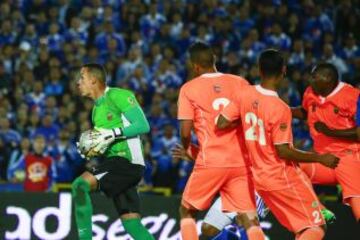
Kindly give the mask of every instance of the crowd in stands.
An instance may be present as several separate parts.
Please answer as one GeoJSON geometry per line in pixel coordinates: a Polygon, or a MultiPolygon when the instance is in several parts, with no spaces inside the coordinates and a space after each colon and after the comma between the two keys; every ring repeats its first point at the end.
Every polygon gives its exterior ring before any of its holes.
{"type": "MultiPolygon", "coordinates": [[[[256,58],[262,50],[269,47],[281,49],[288,58],[287,80],[283,82],[281,97],[292,106],[301,105],[301,97],[308,84],[309,72],[316,62],[323,61],[331,62],[338,68],[342,80],[360,86],[360,0],[290,0],[286,1],[276,0],[156,0],[2,0],[0,4],[0,180],[11,182],[22,182],[26,177],[24,171],[25,159],[33,147],[34,139],[41,135],[46,139],[45,151],[52,159],[51,182],[70,182],[83,171],[87,162],[77,154],[75,143],[81,132],[91,128],[91,100],[79,98],[75,77],[78,68],[85,63],[95,62],[103,64],[108,70],[108,86],[133,89],[145,111],[151,127],[151,133],[144,137],[144,149],[147,162],[147,170],[143,185],[171,187],[175,192],[181,192],[192,167],[192,162],[171,159],[171,149],[179,142],[176,101],[179,88],[188,78],[186,49],[195,41],[206,41],[214,47],[217,58],[218,71],[242,75],[254,85],[258,80],[256,58]]],[[[311,149],[311,143],[306,124],[294,122],[296,145],[304,149],[311,149]]],[[[40,175],[42,169],[32,169],[40,175]]]]}

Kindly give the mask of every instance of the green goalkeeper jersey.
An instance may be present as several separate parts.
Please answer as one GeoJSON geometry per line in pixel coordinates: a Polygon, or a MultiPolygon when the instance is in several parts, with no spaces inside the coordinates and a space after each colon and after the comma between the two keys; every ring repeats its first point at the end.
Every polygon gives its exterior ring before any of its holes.
{"type": "MultiPolygon", "coordinates": [[[[102,96],[96,100],[92,112],[92,121],[95,127],[109,129],[118,128],[125,129],[131,125],[131,122],[125,117],[126,113],[135,108],[141,109],[137,101],[133,93],[128,90],[117,88],[111,88],[107,87],[103,96],[102,96]]],[[[135,136],[127,138],[115,140],[108,148],[104,154],[107,157],[119,156],[128,159],[131,163],[136,164],[145,165],[144,161],[142,144],[139,135],[135,135],[135,136]]],[[[137,116],[141,119],[145,119],[147,125],[148,124],[141,110],[140,112],[143,116],[137,116]]]]}

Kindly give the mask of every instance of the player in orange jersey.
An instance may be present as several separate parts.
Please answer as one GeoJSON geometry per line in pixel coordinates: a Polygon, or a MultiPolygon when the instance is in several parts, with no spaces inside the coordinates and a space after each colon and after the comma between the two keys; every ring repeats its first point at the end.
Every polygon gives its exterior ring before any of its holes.
{"type": "Polygon", "coordinates": [[[191,70],[195,78],[187,82],[181,87],[178,102],[178,118],[180,122],[180,133],[182,143],[185,149],[189,149],[192,129],[194,130],[199,142],[199,153],[196,158],[194,168],[183,193],[180,210],[181,224],[181,235],[184,240],[194,240],[198,239],[194,217],[195,213],[199,210],[205,210],[210,206],[214,197],[219,193],[222,199],[222,210],[228,212],[237,212],[246,230],[249,239],[264,239],[264,235],[259,225],[255,204],[254,189],[250,170],[244,156],[244,144],[240,135],[242,131],[238,126],[226,131],[221,131],[216,128],[216,120],[222,108],[231,102],[231,97],[235,91],[239,91],[248,85],[247,80],[234,75],[217,72],[215,65],[215,57],[211,48],[207,44],[199,42],[192,45],[189,50],[191,70]]]}
{"type": "MultiPolygon", "coordinates": [[[[349,128],[341,129],[331,128],[325,123],[321,121],[319,121],[314,124],[314,128],[320,133],[322,133],[327,136],[330,137],[353,141],[360,141],[360,95],[359,95],[357,103],[356,114],[356,116],[352,116],[356,122],[356,126],[354,127],[352,123],[349,128]]],[[[353,105],[354,99],[354,93],[358,92],[357,89],[353,88],[353,92],[351,102],[352,113],[353,115],[355,109],[353,105]]],[[[352,122],[352,118],[350,121],[352,122]]]]}
{"type": "Polygon", "coordinates": [[[311,86],[307,88],[304,94],[302,107],[292,108],[293,116],[302,119],[307,119],[311,136],[314,142],[314,150],[319,153],[331,152],[341,159],[339,166],[333,170],[322,166],[318,164],[304,165],[300,166],[311,179],[314,184],[333,185],[340,184],[343,191],[343,201],[351,206],[356,219],[360,221],[360,144],[357,140],[356,125],[355,119],[357,108],[356,106],[358,101],[360,90],[338,80],[338,72],[334,65],[327,63],[320,63],[312,70],[311,86]]]}
{"type": "Polygon", "coordinates": [[[360,96],[358,97],[357,108],[356,122],[357,128],[357,138],[359,142],[360,140],[360,96]]]}
{"type": "Polygon", "coordinates": [[[318,240],[323,238],[325,222],[321,214],[320,203],[313,190],[310,181],[297,165],[298,162],[318,162],[328,167],[334,168],[340,159],[330,154],[321,155],[314,153],[300,151],[293,147],[293,141],[291,123],[292,119],[290,107],[278,97],[276,92],[286,72],[286,68],[284,59],[280,52],[276,50],[269,49],[261,53],[259,60],[259,69],[261,80],[261,85],[249,86],[243,90],[238,92],[233,101],[222,111],[217,123],[218,128],[225,129],[235,121],[241,119],[248,151],[250,155],[253,177],[256,190],[279,221],[283,225],[296,234],[296,239],[303,240],[318,240]]]}

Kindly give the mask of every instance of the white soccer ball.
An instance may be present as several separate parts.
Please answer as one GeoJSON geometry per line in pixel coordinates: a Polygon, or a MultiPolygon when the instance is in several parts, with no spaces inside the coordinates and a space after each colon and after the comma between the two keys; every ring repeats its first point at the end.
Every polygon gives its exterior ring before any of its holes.
{"type": "Polygon", "coordinates": [[[96,145],[97,145],[95,141],[97,137],[99,134],[99,132],[93,129],[91,129],[84,132],[80,135],[79,141],[79,145],[78,147],[80,152],[86,156],[87,157],[94,157],[100,154],[94,151],[93,150],[96,145]]]}

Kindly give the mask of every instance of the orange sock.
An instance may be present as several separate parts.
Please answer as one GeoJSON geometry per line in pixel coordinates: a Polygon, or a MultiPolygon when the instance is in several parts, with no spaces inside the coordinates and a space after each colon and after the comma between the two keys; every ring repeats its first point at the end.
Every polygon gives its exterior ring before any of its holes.
{"type": "Polygon", "coordinates": [[[357,221],[360,221],[360,198],[356,197],[353,197],[349,199],[348,202],[350,205],[352,209],[352,211],[357,221]]]}
{"type": "Polygon", "coordinates": [[[196,240],[200,239],[198,237],[195,220],[192,218],[185,218],[180,221],[180,225],[182,240],[196,240]]]}
{"type": "Polygon", "coordinates": [[[247,229],[246,234],[247,232],[247,236],[249,240],[265,240],[265,237],[263,232],[261,228],[262,227],[256,226],[251,226],[251,227],[247,229]]]}
{"type": "Polygon", "coordinates": [[[325,233],[323,229],[319,227],[315,227],[313,228],[309,228],[305,230],[301,233],[296,235],[296,240],[320,240],[324,238],[325,233]]]}

